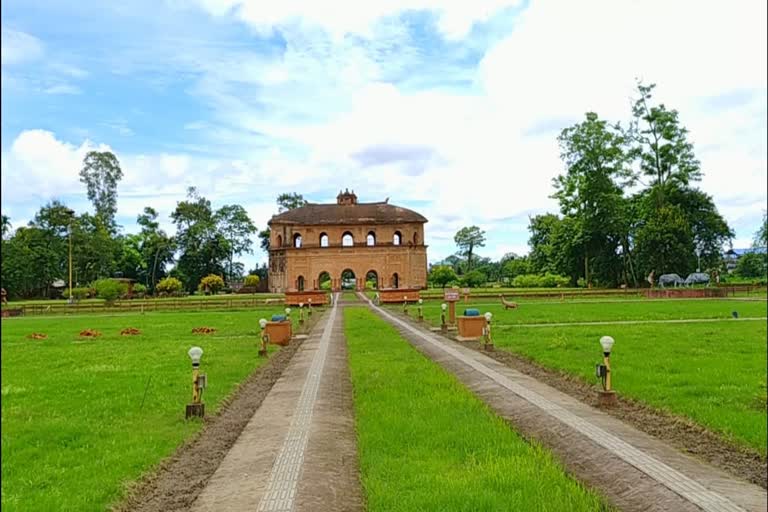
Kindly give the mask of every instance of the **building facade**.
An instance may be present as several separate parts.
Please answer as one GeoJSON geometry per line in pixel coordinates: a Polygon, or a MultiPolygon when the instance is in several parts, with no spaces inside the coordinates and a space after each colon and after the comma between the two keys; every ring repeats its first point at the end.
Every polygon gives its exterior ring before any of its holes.
{"type": "Polygon", "coordinates": [[[414,211],[390,204],[386,201],[373,203],[358,203],[354,191],[339,192],[336,204],[310,204],[273,216],[269,222],[271,233],[269,255],[269,288],[271,292],[319,290],[329,286],[331,290],[340,290],[343,286],[363,290],[368,280],[376,288],[425,288],[427,283],[427,247],[424,243],[424,225],[428,220],[414,211]]]}

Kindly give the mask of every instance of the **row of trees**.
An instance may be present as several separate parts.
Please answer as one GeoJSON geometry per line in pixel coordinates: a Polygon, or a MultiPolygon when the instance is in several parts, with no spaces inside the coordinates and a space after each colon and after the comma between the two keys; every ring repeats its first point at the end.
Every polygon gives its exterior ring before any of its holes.
{"type": "MultiPolygon", "coordinates": [[[[137,218],[138,233],[124,234],[115,219],[117,208],[117,187],[123,175],[118,160],[112,153],[91,151],[86,155],[79,175],[95,213],[77,213],[58,200],[53,200],[40,208],[28,225],[13,229],[7,216],[2,216],[2,285],[12,297],[30,298],[53,295],[52,285],[59,280],[68,282],[70,239],[72,248],[73,286],[84,286],[103,278],[121,277],[134,279],[154,293],[160,280],[168,276],[176,277],[188,292],[195,292],[204,276],[216,275],[229,282],[243,278],[244,265],[235,259],[241,255],[252,252],[252,239],[257,230],[244,208],[235,204],[213,209],[210,202],[193,187],[189,188],[186,199],[178,203],[170,217],[177,229],[173,237],[161,229],[157,211],[148,205],[137,218]]],[[[266,279],[266,266],[250,271],[266,279]]]]}
{"type": "MultiPolygon", "coordinates": [[[[563,130],[558,137],[565,172],[552,181],[561,212],[540,214],[530,219],[529,256],[521,258],[509,254],[496,263],[476,256],[475,249],[484,245],[484,233],[476,226],[463,228],[454,236],[459,252],[443,261],[432,277],[434,282],[441,283],[451,279],[450,268],[465,281],[476,282],[482,277],[471,273],[481,273],[490,281],[530,274],[567,277],[569,283],[612,287],[621,284],[638,287],[652,271],[657,276],[664,273],[688,274],[698,269],[712,273],[723,271],[723,248],[731,242],[734,232],[717,210],[711,196],[694,187],[703,175],[686,129],[681,125],[677,111],[653,102],[654,85],[637,84],[638,96],[632,108],[632,120],[625,129],[618,123],[611,124],[593,112],[585,114],[585,120],[563,130]]],[[[755,244],[765,246],[765,219],[755,244]]],[[[764,256],[755,255],[748,258],[751,267],[760,268],[755,262],[764,256]]],[[[751,273],[745,268],[739,269],[742,274],[751,273]]]]}

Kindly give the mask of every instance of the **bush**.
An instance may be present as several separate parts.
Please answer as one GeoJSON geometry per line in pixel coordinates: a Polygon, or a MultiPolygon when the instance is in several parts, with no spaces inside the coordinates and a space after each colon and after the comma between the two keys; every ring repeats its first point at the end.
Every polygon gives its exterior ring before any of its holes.
{"type": "Polygon", "coordinates": [[[101,280],[94,281],[91,286],[96,290],[96,296],[103,299],[108,303],[112,303],[127,292],[127,285],[111,279],[99,279],[101,280]]]}
{"type": "Polygon", "coordinates": [[[516,277],[512,280],[512,286],[516,288],[530,288],[539,287],[540,279],[538,275],[532,274],[523,274],[516,277]]]}
{"type": "MultiPolygon", "coordinates": [[[[81,287],[77,288],[72,288],[72,295],[76,301],[82,300],[88,298],[90,290],[89,288],[81,287]]],[[[69,299],[69,291],[68,289],[63,292],[63,298],[69,299]]]]}
{"type": "Polygon", "coordinates": [[[548,273],[543,275],[529,274],[520,275],[513,279],[512,286],[518,288],[527,288],[546,287],[550,288],[559,287],[564,287],[568,286],[570,279],[564,276],[548,273]]]}
{"type": "Polygon", "coordinates": [[[258,275],[257,275],[252,274],[245,277],[244,284],[245,287],[256,287],[260,284],[260,279],[258,275]]]}
{"type": "Polygon", "coordinates": [[[478,270],[473,270],[463,275],[461,281],[465,286],[473,288],[478,287],[484,284],[487,280],[487,276],[482,272],[478,270]]]}
{"type": "Polygon", "coordinates": [[[219,276],[214,274],[210,274],[202,279],[198,286],[198,291],[204,292],[206,294],[216,294],[224,287],[224,283],[223,279],[219,276]]]}
{"type": "Polygon", "coordinates": [[[147,287],[144,285],[140,283],[136,283],[133,287],[133,292],[137,297],[141,298],[145,296],[147,291],[147,287]]]}
{"type": "Polygon", "coordinates": [[[158,282],[156,288],[157,292],[164,295],[170,295],[172,296],[180,294],[183,287],[182,282],[178,279],[174,277],[167,277],[158,282]]]}

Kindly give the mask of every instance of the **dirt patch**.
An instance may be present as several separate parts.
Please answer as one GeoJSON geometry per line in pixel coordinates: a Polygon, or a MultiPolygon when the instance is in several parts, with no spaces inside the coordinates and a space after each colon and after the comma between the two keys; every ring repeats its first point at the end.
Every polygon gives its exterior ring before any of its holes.
{"type": "Polygon", "coordinates": [[[197,327],[192,329],[192,333],[195,334],[210,334],[216,332],[217,329],[209,327],[197,327]]]}
{"type": "Polygon", "coordinates": [[[122,330],[121,330],[120,334],[123,336],[136,335],[140,335],[141,333],[140,329],[134,328],[126,328],[122,330]]]}
{"type": "Polygon", "coordinates": [[[40,340],[41,339],[47,339],[47,335],[43,333],[32,333],[28,335],[27,338],[32,339],[40,340]]]}
{"type": "MultiPolygon", "coordinates": [[[[764,488],[768,488],[768,469],[765,458],[756,452],[729,442],[719,435],[687,419],[658,410],[631,399],[618,395],[618,402],[615,407],[601,410],[619,419],[648,434],[665,441],[683,452],[705,461],[712,465],[764,488]]],[[[527,358],[502,350],[484,351],[479,342],[460,342],[465,346],[481,352],[499,362],[537,379],[557,389],[594,407],[598,406],[596,387],[564,372],[545,368],[527,358]]]]}
{"type": "Polygon", "coordinates": [[[282,373],[303,341],[298,338],[271,357],[270,361],[258,369],[223,403],[218,415],[205,417],[203,429],[149,474],[129,488],[128,494],[124,501],[110,508],[114,512],[163,512],[186,511],[197,498],[249,421],[282,373]]]}
{"type": "Polygon", "coordinates": [[[87,329],[82,331],[79,333],[79,336],[84,337],[97,337],[102,335],[99,331],[91,329],[87,329]]]}

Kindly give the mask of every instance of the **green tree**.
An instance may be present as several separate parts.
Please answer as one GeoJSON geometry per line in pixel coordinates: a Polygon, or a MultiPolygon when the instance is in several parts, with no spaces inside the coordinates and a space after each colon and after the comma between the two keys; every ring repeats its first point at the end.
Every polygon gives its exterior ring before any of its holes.
{"type": "Polygon", "coordinates": [[[741,256],[738,261],[735,271],[736,275],[746,278],[761,278],[765,279],[768,271],[768,262],[767,255],[754,252],[750,252],[741,256]]]}
{"type": "Polygon", "coordinates": [[[159,226],[157,211],[151,207],[145,207],[142,214],[137,216],[137,222],[140,227],[141,247],[140,251],[144,262],[143,266],[146,270],[146,283],[154,292],[158,280],[163,278],[166,274],[166,266],[173,262],[176,246],[174,238],[166,234],[159,226]]]}
{"type": "Polygon", "coordinates": [[[212,274],[202,278],[198,286],[198,291],[205,292],[206,295],[211,294],[216,295],[224,286],[224,281],[221,277],[217,275],[212,274]]]}
{"type": "Polygon", "coordinates": [[[520,275],[529,274],[531,271],[531,266],[528,257],[517,257],[519,258],[510,259],[504,264],[502,272],[505,278],[512,279],[520,275]]]}
{"type": "Polygon", "coordinates": [[[8,216],[4,214],[2,214],[2,239],[6,239],[6,236],[9,235],[12,227],[10,220],[8,216]]]}
{"type": "Polygon", "coordinates": [[[86,185],[88,198],[94,205],[96,216],[106,225],[110,232],[114,232],[116,228],[115,217],[117,210],[117,186],[123,175],[119,162],[113,153],[109,152],[90,151],[86,154],[80,174],[80,181],[86,185]]]}
{"type": "Polygon", "coordinates": [[[276,201],[279,207],[279,213],[283,213],[283,212],[304,206],[309,202],[304,199],[303,195],[295,192],[290,193],[283,193],[278,196],[276,201]]]}
{"type": "MultiPolygon", "coordinates": [[[[558,138],[561,151],[560,156],[566,166],[566,173],[557,177],[553,181],[556,190],[553,197],[559,200],[561,212],[564,216],[573,218],[580,229],[578,235],[585,281],[589,284],[593,281],[589,265],[597,258],[619,260],[616,247],[624,234],[620,230],[622,224],[618,221],[624,200],[623,188],[633,184],[633,175],[630,168],[629,140],[619,125],[610,126],[594,112],[587,112],[585,121],[563,130],[558,138]]],[[[604,261],[599,269],[605,269],[606,265],[617,262],[604,261]]]]}
{"type": "Polygon", "coordinates": [[[256,287],[258,286],[260,282],[260,278],[258,275],[254,274],[250,274],[245,277],[244,284],[244,286],[249,287],[256,287]]]}
{"type": "Polygon", "coordinates": [[[477,270],[472,270],[463,275],[461,280],[464,285],[468,287],[477,287],[481,286],[487,282],[487,275],[480,271],[476,269],[477,270]]]}
{"type": "Polygon", "coordinates": [[[657,209],[652,209],[644,225],[640,227],[636,235],[636,249],[638,264],[644,276],[654,270],[657,276],[666,273],[675,273],[684,276],[695,269],[694,243],[692,230],[680,207],[676,205],[670,205],[657,209]]]}
{"type": "Polygon", "coordinates": [[[243,207],[239,205],[225,205],[215,212],[214,216],[218,231],[223,234],[228,243],[229,250],[228,261],[228,280],[232,282],[235,272],[234,256],[244,253],[252,253],[251,247],[253,246],[250,236],[257,232],[256,228],[243,207]]]}
{"type": "Polygon", "coordinates": [[[757,231],[754,238],[753,245],[755,247],[768,247],[768,211],[764,210],[763,214],[763,218],[761,226],[757,231]]]}
{"type": "Polygon", "coordinates": [[[190,292],[194,291],[202,278],[207,275],[213,274],[220,275],[224,273],[224,266],[230,255],[229,242],[218,229],[210,201],[201,196],[194,187],[189,187],[187,200],[179,202],[171,217],[176,225],[177,233],[175,239],[180,253],[176,269],[184,279],[186,289],[190,292]]]}
{"type": "Polygon", "coordinates": [[[657,206],[662,207],[666,202],[666,195],[670,187],[687,187],[691,182],[701,180],[700,162],[695,158],[692,144],[687,140],[688,131],[680,124],[678,111],[668,110],[664,104],[654,105],[652,101],[652,92],[657,84],[645,85],[638,81],[637,88],[640,97],[635,101],[632,110],[634,120],[632,134],[635,145],[633,152],[639,159],[641,173],[651,178],[651,186],[657,206]]]}
{"type": "Polygon", "coordinates": [[[471,271],[472,265],[472,256],[475,248],[480,247],[484,247],[486,239],[485,236],[485,232],[477,226],[469,226],[461,229],[454,235],[454,240],[459,249],[461,254],[467,257],[467,271],[471,271]]]}
{"type": "Polygon", "coordinates": [[[430,282],[437,286],[441,286],[443,288],[450,283],[458,280],[458,276],[452,267],[447,265],[436,265],[431,268],[428,278],[429,282],[430,282]]]}

